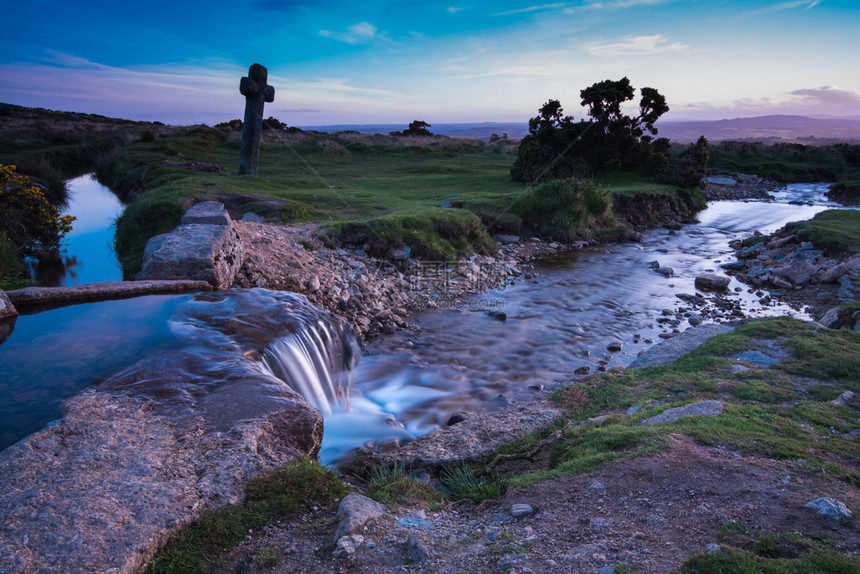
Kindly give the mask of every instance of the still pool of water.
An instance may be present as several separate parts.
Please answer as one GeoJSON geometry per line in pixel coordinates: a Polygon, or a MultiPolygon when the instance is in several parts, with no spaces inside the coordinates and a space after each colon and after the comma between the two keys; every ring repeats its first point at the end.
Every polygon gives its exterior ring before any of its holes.
{"type": "Polygon", "coordinates": [[[124,209],[116,195],[100,183],[90,174],[70,180],[66,184],[68,199],[61,213],[76,216],[72,230],[64,239],[61,245],[61,261],[31,264],[31,276],[42,286],[67,286],[106,281],[122,281],[122,271],[113,248],[114,222],[124,209]]]}

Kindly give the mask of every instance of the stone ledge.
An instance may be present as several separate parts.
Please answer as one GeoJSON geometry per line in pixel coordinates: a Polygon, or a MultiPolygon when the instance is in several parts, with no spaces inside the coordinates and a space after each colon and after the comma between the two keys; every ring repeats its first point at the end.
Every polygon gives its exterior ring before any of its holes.
{"type": "Polygon", "coordinates": [[[30,287],[6,292],[12,303],[23,310],[37,310],[74,304],[158,294],[177,294],[198,291],[212,291],[212,286],[205,281],[179,280],[147,280],[149,281],[105,282],[63,287],[30,287]]]}

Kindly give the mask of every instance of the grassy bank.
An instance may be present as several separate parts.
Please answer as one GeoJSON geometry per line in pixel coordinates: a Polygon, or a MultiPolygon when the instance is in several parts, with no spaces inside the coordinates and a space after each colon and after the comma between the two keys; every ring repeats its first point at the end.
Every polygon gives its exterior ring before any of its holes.
{"type": "MultiPolygon", "coordinates": [[[[120,193],[135,199],[118,223],[117,246],[128,276],[137,270],[145,241],[152,234],[173,226],[190,199],[216,198],[243,212],[254,212],[276,222],[318,221],[326,224],[325,239],[332,244],[367,245],[371,255],[384,256],[397,247],[409,246],[413,256],[429,259],[448,259],[494,248],[493,233],[557,235],[544,232],[544,218],[555,213],[552,209],[523,209],[523,198],[532,191],[511,180],[509,173],[515,150],[509,145],[435,136],[400,137],[351,133],[327,134],[265,130],[257,176],[230,176],[238,161],[240,133],[232,130],[200,127],[167,137],[136,142],[126,147],[99,167],[99,179],[120,193]],[[218,166],[223,172],[183,169],[176,165],[194,161],[218,166]],[[146,227],[142,223],[163,220],[164,226],[146,227]]],[[[586,238],[617,225],[611,210],[595,203],[585,209],[594,216],[574,221],[577,238],[586,238]]],[[[626,174],[620,193],[654,192],[679,195],[681,191],[626,174]]],[[[612,194],[614,182],[604,187],[612,194]]]]}
{"type": "Polygon", "coordinates": [[[142,137],[146,133],[153,134],[174,132],[175,128],[158,124],[117,119],[96,115],[71,112],[61,112],[43,109],[0,104],[0,164],[15,165],[19,173],[26,175],[47,188],[53,201],[60,202],[64,196],[64,180],[95,169],[99,160],[124,145],[142,137]]]}
{"type": "Polygon", "coordinates": [[[811,241],[816,248],[822,249],[831,254],[856,253],[860,252],[860,211],[854,210],[832,209],[816,214],[811,220],[789,223],[787,229],[804,241],[811,241]]]}

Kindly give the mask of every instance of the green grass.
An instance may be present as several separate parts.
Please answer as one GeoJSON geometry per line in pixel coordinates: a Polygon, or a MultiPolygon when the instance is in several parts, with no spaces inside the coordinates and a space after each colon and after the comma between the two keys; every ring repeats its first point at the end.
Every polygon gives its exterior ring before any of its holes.
{"type": "Polygon", "coordinates": [[[768,144],[756,142],[746,142],[726,141],[709,147],[709,169],[713,171],[736,172],[757,175],[784,183],[803,182],[836,181],[852,168],[860,167],[860,146],[844,144],[821,146],[809,146],[788,143],[768,144]]]}
{"type": "MultiPolygon", "coordinates": [[[[346,223],[364,226],[369,232],[368,246],[374,255],[385,256],[390,250],[408,245],[417,258],[449,260],[466,254],[488,252],[496,246],[488,233],[539,234],[549,238],[580,237],[580,233],[557,234],[543,228],[540,218],[529,220],[517,206],[533,195],[525,185],[511,181],[509,171],[516,153],[478,141],[440,137],[399,137],[349,133],[333,134],[264,132],[258,176],[234,176],[239,154],[238,133],[224,129],[194,127],[175,135],[134,142],[100,164],[99,179],[123,196],[155,204],[184,206],[188,200],[225,197],[240,198],[248,210],[280,222],[303,220],[325,222],[329,239],[336,244],[341,229],[346,223]],[[225,173],[210,173],[171,168],[164,163],[192,161],[218,164],[225,173]]],[[[647,191],[671,194],[675,203],[681,201],[678,189],[649,182],[644,176],[629,173],[605,176],[614,182],[569,199],[583,203],[566,207],[569,213],[582,213],[564,224],[566,229],[578,229],[609,241],[626,236],[612,218],[612,193],[631,194],[647,191]]],[[[133,222],[119,221],[118,233],[138,233],[122,229],[133,222]]],[[[141,249],[129,250],[132,267],[141,249]]]]}
{"type": "MultiPolygon", "coordinates": [[[[270,523],[287,519],[313,504],[332,506],[335,500],[347,495],[348,490],[334,473],[308,458],[299,458],[272,472],[254,478],[246,485],[246,497],[244,503],[203,511],[199,519],[189,526],[172,536],[167,544],[148,566],[147,573],[173,573],[182,574],[211,572],[219,565],[221,556],[240,541],[250,529],[257,530],[270,523]]],[[[276,564],[278,557],[267,551],[258,559],[267,564],[276,564]]]]}
{"type": "Polygon", "coordinates": [[[808,536],[799,531],[780,534],[755,534],[746,525],[732,521],[723,526],[718,535],[723,548],[712,554],[699,553],[687,559],[676,572],[680,574],[718,574],[722,573],[777,574],[845,574],[860,573],[860,563],[833,550],[830,541],[818,536],[808,536]]]}
{"type": "Polygon", "coordinates": [[[426,484],[419,481],[406,470],[405,461],[401,460],[391,465],[378,465],[371,468],[368,480],[368,484],[365,495],[383,504],[404,504],[409,505],[422,501],[439,501],[441,497],[438,492],[426,484]]]}
{"type": "Polygon", "coordinates": [[[778,459],[805,460],[832,476],[850,484],[859,484],[860,445],[853,436],[860,427],[853,409],[828,403],[846,389],[860,394],[860,334],[816,328],[808,323],[784,317],[751,321],[732,332],[717,336],[669,365],[605,373],[556,391],[551,397],[565,414],[548,428],[498,449],[497,454],[527,453],[554,431],[565,430],[552,444],[545,459],[508,480],[511,486],[521,486],[553,476],[575,475],[597,467],[604,463],[651,454],[667,447],[669,434],[687,435],[703,445],[725,446],[746,453],[778,459]],[[640,422],[666,409],[705,399],[720,399],[726,407],[719,417],[694,417],[657,425],[642,426],[640,422]],[[734,354],[759,347],[778,344],[788,358],[770,367],[739,372],[732,371],[734,354]],[[606,418],[595,425],[586,419],[605,414],[606,418]],[[625,411],[635,404],[642,408],[629,416],[625,411]]]}
{"type": "Polygon", "coordinates": [[[810,220],[788,224],[789,229],[804,241],[811,241],[816,248],[825,250],[830,253],[855,253],[860,252],[860,211],[854,210],[831,209],[817,214],[810,220]]]}
{"type": "Polygon", "coordinates": [[[505,480],[496,475],[492,475],[480,477],[476,476],[473,470],[468,464],[463,463],[452,467],[443,467],[440,473],[440,486],[443,492],[452,500],[470,500],[475,503],[479,503],[485,500],[499,498],[505,491],[507,486],[505,480]]]}

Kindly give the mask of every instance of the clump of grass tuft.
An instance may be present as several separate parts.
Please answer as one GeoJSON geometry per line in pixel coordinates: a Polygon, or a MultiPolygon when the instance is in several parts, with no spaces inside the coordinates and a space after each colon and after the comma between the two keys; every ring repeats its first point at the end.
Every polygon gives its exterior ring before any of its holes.
{"type": "Polygon", "coordinates": [[[513,205],[513,211],[519,215],[527,226],[532,228],[540,235],[549,239],[569,242],[588,237],[593,229],[605,227],[615,223],[612,211],[612,196],[605,188],[597,186],[593,181],[568,179],[551,181],[536,187],[519,198],[513,205]]]}
{"type": "MultiPolygon", "coordinates": [[[[308,457],[301,457],[272,472],[253,478],[246,487],[246,498],[243,504],[230,505],[202,512],[199,519],[183,530],[173,535],[167,544],[148,566],[147,573],[169,573],[184,574],[209,572],[219,565],[221,555],[234,546],[243,538],[249,529],[259,529],[272,522],[286,519],[312,504],[331,504],[348,493],[348,489],[333,472],[308,457]]],[[[262,558],[271,563],[272,557],[267,552],[262,558]]]]}
{"type": "Polygon", "coordinates": [[[421,482],[407,472],[405,461],[401,459],[392,465],[379,464],[371,468],[368,481],[368,486],[365,495],[384,504],[410,503],[419,500],[439,500],[439,494],[428,485],[421,482]]]}
{"type": "Polygon", "coordinates": [[[280,561],[281,555],[280,551],[276,547],[268,546],[259,549],[254,556],[254,562],[258,568],[273,568],[277,566],[280,561]]]}
{"type": "Polygon", "coordinates": [[[477,477],[469,465],[464,463],[454,467],[443,467],[440,475],[442,491],[452,500],[470,500],[476,503],[489,499],[499,498],[506,490],[506,480],[496,475],[492,475],[485,477],[477,477]]]}

